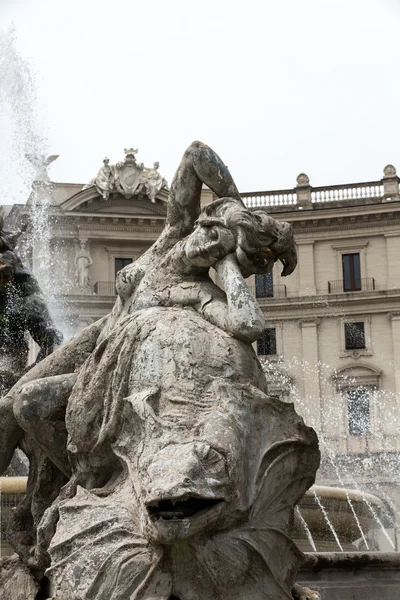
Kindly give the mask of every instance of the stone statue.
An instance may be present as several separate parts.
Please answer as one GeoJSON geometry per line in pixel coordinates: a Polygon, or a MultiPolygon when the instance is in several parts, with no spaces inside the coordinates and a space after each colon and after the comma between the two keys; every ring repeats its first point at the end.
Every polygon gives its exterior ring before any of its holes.
{"type": "Polygon", "coordinates": [[[267,382],[252,345],[266,327],[262,313],[244,280],[249,274],[269,272],[277,259],[282,262],[284,276],[295,270],[297,258],[290,225],[277,222],[262,211],[247,211],[227,168],[210,148],[196,141],[186,150],[171,186],[166,226],[157,242],[133,264],[120,271],[117,278],[117,301],[111,314],[88,327],[23,377],[0,403],[0,423],[8,424],[0,436],[0,473],[7,465],[7,459],[17,443],[26,449],[41,469],[31,469],[28,485],[30,495],[12,525],[11,541],[21,558],[40,577],[45,569],[57,596],[64,599],[221,600],[289,600],[302,555],[287,536],[295,505],[314,480],[319,461],[317,437],[289,405],[267,395],[267,382]],[[219,198],[200,211],[200,196],[203,183],[219,198]],[[208,274],[211,267],[219,274],[223,289],[216,286],[208,274]]]}
{"type": "Polygon", "coordinates": [[[80,289],[84,290],[88,289],[90,280],[89,269],[93,262],[91,258],[87,244],[87,240],[79,240],[79,246],[76,251],[75,258],[75,270],[76,280],[77,284],[80,289]]]}
{"type": "Polygon", "coordinates": [[[23,230],[19,232],[7,233],[3,230],[3,219],[0,215],[0,395],[4,394],[20,377],[27,365],[28,347],[24,333],[29,332],[34,340],[40,346],[39,361],[53,351],[55,346],[61,342],[61,334],[55,329],[37,281],[30,272],[22,263],[15,251],[13,245],[23,230]]]}
{"type": "Polygon", "coordinates": [[[113,168],[109,164],[109,158],[103,158],[103,166],[99,170],[97,176],[88,183],[83,189],[86,189],[90,187],[95,186],[97,190],[104,200],[108,200],[109,196],[113,189],[114,185],[114,175],[113,168]]]}
{"type": "Polygon", "coordinates": [[[155,162],[152,168],[146,168],[143,163],[137,163],[136,158],[138,150],[133,148],[125,148],[125,157],[124,161],[119,162],[114,165],[109,165],[109,159],[105,158],[103,162],[103,166],[99,171],[97,177],[91,180],[83,189],[87,189],[91,187],[95,186],[100,195],[107,201],[111,193],[118,193],[127,198],[131,198],[141,192],[147,194],[152,202],[155,202],[156,197],[161,189],[168,189],[167,181],[158,173],[159,163],[155,162]]]}
{"type": "Polygon", "coordinates": [[[144,169],[143,177],[142,182],[142,188],[149,197],[154,204],[157,195],[163,188],[168,189],[168,185],[166,180],[162,177],[158,171],[159,166],[159,162],[153,162],[153,168],[144,169]]]}
{"type": "Polygon", "coordinates": [[[58,155],[51,155],[47,157],[42,154],[25,154],[25,156],[29,162],[33,165],[36,170],[34,180],[36,182],[48,183],[50,180],[49,176],[47,172],[47,167],[60,156],[58,155]]]}

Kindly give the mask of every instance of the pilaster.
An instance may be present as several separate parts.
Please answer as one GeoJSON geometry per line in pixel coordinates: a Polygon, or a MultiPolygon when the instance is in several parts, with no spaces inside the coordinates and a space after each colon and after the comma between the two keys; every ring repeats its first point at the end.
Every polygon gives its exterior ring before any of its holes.
{"type": "Polygon", "coordinates": [[[309,318],[311,319],[300,319],[299,324],[301,328],[302,338],[302,357],[304,373],[304,401],[308,408],[307,421],[319,431],[321,422],[321,417],[320,412],[321,408],[320,395],[319,370],[318,337],[317,329],[321,319],[309,318]]]}
{"type": "Polygon", "coordinates": [[[298,253],[299,286],[299,295],[304,296],[315,295],[316,293],[314,258],[314,240],[298,240],[296,242],[298,253]]]}
{"type": "Polygon", "coordinates": [[[387,289],[400,289],[400,232],[385,233],[387,254],[387,264],[388,274],[387,289]]]}
{"type": "Polygon", "coordinates": [[[390,318],[392,326],[392,332],[393,354],[393,363],[394,373],[396,392],[400,394],[400,312],[393,312],[388,314],[389,319],[390,318]]]}

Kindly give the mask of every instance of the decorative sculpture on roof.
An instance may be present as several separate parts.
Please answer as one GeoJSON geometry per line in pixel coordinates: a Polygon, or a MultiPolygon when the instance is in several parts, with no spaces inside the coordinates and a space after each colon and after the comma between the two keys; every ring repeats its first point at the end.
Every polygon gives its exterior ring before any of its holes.
{"type": "Polygon", "coordinates": [[[138,150],[133,148],[126,148],[124,161],[116,163],[116,165],[110,165],[108,157],[103,160],[103,166],[99,171],[98,175],[86,185],[82,188],[85,189],[95,186],[97,190],[104,200],[108,200],[111,193],[119,193],[127,198],[131,198],[135,195],[142,193],[146,194],[153,203],[162,189],[168,190],[168,185],[166,180],[158,173],[159,163],[155,162],[152,168],[145,167],[143,163],[137,163],[136,158],[138,150]]]}
{"type": "Polygon", "coordinates": [[[124,149],[125,155],[125,160],[116,164],[114,168],[115,170],[115,186],[116,190],[127,198],[131,198],[135,193],[139,186],[144,169],[143,164],[137,164],[136,159],[137,150],[131,149],[124,149]]]}
{"type": "Polygon", "coordinates": [[[47,183],[51,181],[47,172],[47,167],[60,156],[58,155],[51,155],[47,157],[42,154],[32,154],[28,153],[24,155],[30,163],[34,166],[35,170],[34,182],[38,182],[47,183]]]}
{"type": "Polygon", "coordinates": [[[246,599],[288,600],[302,556],[288,536],[294,506],[313,482],[319,459],[316,435],[295,412],[292,405],[267,396],[267,381],[251,345],[265,328],[264,316],[244,280],[249,274],[269,272],[277,259],[283,263],[283,275],[288,275],[296,268],[297,257],[290,224],[277,222],[262,211],[248,211],[227,168],[213,150],[198,141],[186,150],[171,186],[166,225],[158,241],[134,263],[121,270],[117,278],[117,301],[111,314],[88,327],[22,379],[0,404],[0,472],[7,464],[6,458],[17,442],[31,451],[30,494],[13,525],[11,542],[23,560],[41,576],[46,568],[57,598],[164,600],[217,600],[246,599]],[[213,190],[218,199],[200,210],[201,184],[213,190]],[[219,275],[223,289],[214,284],[208,272],[212,267],[219,275]]]}
{"type": "Polygon", "coordinates": [[[162,177],[158,171],[159,166],[159,162],[153,162],[153,168],[145,168],[143,172],[142,183],[145,192],[153,203],[155,202],[157,194],[164,188],[167,189],[168,186],[166,180],[162,177]]]}

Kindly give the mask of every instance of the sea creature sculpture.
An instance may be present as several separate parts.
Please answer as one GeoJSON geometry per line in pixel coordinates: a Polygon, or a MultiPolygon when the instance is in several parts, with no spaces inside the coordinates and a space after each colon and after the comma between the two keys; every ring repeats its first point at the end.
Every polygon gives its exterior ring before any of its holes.
{"type": "Polygon", "coordinates": [[[10,440],[39,449],[44,468],[30,473],[32,524],[26,519],[32,547],[16,544],[17,551],[41,575],[45,568],[57,595],[63,599],[224,600],[289,599],[302,555],[287,536],[295,505],[313,481],[320,460],[316,435],[297,415],[292,406],[268,396],[266,379],[251,345],[265,328],[263,315],[244,280],[249,274],[269,272],[277,259],[284,263],[283,275],[291,274],[296,265],[296,250],[289,224],[279,223],[261,211],[247,211],[226,166],[210,148],[197,141],[186,150],[170,189],[166,227],[158,240],[141,258],[121,271],[117,279],[118,298],[111,315],[92,325],[27,374],[0,403],[0,408],[14,416],[6,432],[10,440]],[[208,185],[220,199],[200,211],[201,184],[208,185]],[[48,477],[40,493],[46,467],[56,472],[50,499],[48,477]],[[223,290],[209,277],[210,268],[217,270],[223,290]]]}

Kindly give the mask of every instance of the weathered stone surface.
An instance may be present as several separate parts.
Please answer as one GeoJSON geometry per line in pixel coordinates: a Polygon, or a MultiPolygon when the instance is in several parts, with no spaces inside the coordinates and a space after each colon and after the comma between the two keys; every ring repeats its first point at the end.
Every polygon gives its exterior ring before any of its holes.
{"type": "Polygon", "coordinates": [[[321,600],[394,600],[400,597],[400,556],[398,552],[388,553],[377,553],[371,552],[359,553],[328,553],[308,554],[298,578],[302,585],[307,585],[319,592],[321,600]]]}
{"type": "Polygon", "coordinates": [[[92,476],[95,469],[105,470],[116,455],[124,468],[112,486],[97,491],[78,488],[77,494],[59,507],[60,518],[50,547],[51,567],[48,573],[58,594],[64,598],[126,598],[142,590],[137,597],[151,598],[157,588],[159,598],[168,598],[172,594],[183,599],[287,598],[301,555],[287,536],[293,506],[313,479],[318,460],[315,436],[295,413],[292,406],[268,397],[257,359],[247,345],[223,332],[194,312],[177,309],[154,308],[122,319],[103,346],[100,360],[94,355],[80,374],[69,403],[67,417],[71,451],[79,458],[76,462],[92,476]],[[94,383],[100,376],[104,402],[102,410],[94,410],[96,390],[94,383]],[[113,378],[104,379],[114,363],[113,378]]]}
{"type": "Polygon", "coordinates": [[[35,580],[30,571],[22,562],[16,554],[10,557],[0,559],[0,594],[1,600],[34,600],[39,588],[38,582],[35,580]]]}
{"type": "Polygon", "coordinates": [[[27,523],[20,519],[18,532],[29,533],[28,540],[18,544],[20,555],[41,573],[46,567],[56,595],[64,599],[167,600],[172,596],[183,600],[288,600],[302,555],[288,536],[294,506],[313,482],[320,459],[315,431],[305,426],[292,407],[268,396],[265,376],[251,345],[266,327],[260,309],[243,280],[251,273],[268,273],[277,259],[283,263],[285,276],[296,267],[297,257],[290,226],[276,222],[263,212],[246,210],[227,168],[211,149],[197,141],[185,153],[171,187],[166,227],[157,242],[138,260],[121,271],[117,280],[118,299],[111,315],[76,338],[34,370],[35,379],[26,376],[3,401],[23,434],[20,441],[39,449],[29,475],[27,523]],[[203,182],[221,197],[200,211],[200,193],[203,182]],[[208,274],[211,267],[219,274],[223,289],[216,286],[208,274]]]}

